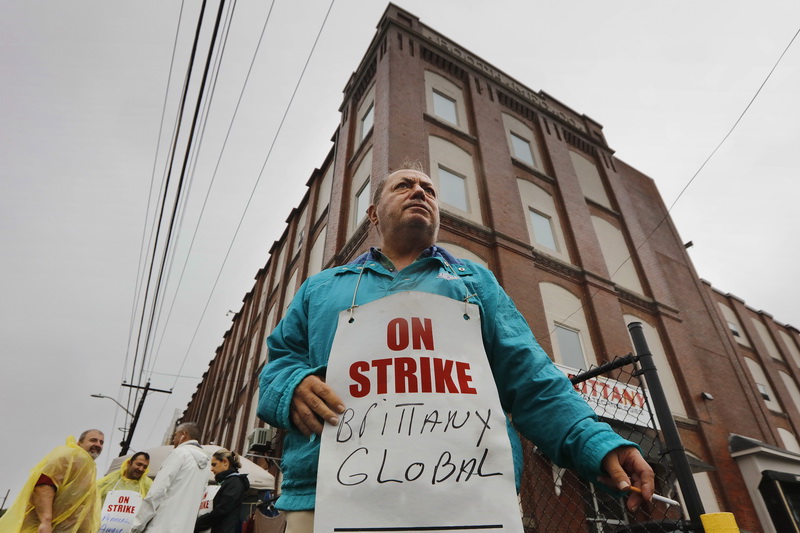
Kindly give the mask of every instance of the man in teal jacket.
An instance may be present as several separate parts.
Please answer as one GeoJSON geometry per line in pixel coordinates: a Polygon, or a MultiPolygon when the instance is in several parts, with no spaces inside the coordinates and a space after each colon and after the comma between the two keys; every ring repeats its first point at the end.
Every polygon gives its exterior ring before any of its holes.
{"type": "MultiPolygon", "coordinates": [[[[465,285],[480,309],[483,343],[504,410],[511,415],[514,427],[534,443],[559,466],[576,469],[585,479],[599,479],[609,486],[623,491],[632,483],[643,491],[628,498],[628,508],[635,509],[643,499],[650,499],[654,486],[654,473],[635,447],[601,422],[540,347],[521,314],[488,269],[469,261],[456,259],[435,243],[440,223],[436,190],[430,178],[418,170],[402,169],[389,175],[377,185],[367,214],[382,238],[382,248],[372,249],[347,265],[326,270],[308,279],[295,296],[284,317],[268,338],[269,362],[261,373],[258,416],[271,425],[287,429],[281,465],[284,477],[278,507],[286,511],[289,529],[310,532],[313,524],[320,434],[324,423],[336,425],[345,408],[337,393],[325,384],[326,367],[341,311],[397,293],[410,290],[438,294],[463,302],[465,285]],[[450,282],[458,277],[464,284],[450,282]]],[[[516,434],[510,431],[517,474],[521,466],[520,446],[516,434]]]]}

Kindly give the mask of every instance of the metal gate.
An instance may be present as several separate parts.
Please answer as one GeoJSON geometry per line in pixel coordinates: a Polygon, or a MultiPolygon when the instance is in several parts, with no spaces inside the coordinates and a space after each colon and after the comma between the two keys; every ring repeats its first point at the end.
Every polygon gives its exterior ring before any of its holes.
{"type": "Polygon", "coordinates": [[[654,501],[652,506],[643,505],[635,514],[627,511],[624,497],[620,498],[605,489],[581,479],[572,471],[561,469],[540,453],[532,443],[522,438],[525,463],[520,495],[520,504],[526,533],[584,532],[589,533],[662,533],[682,531],[703,531],[698,517],[703,511],[692,477],[691,469],[664,397],[652,359],[638,324],[629,325],[638,354],[618,358],[611,362],[570,377],[575,388],[587,401],[603,421],[607,422],[622,436],[638,444],[656,476],[656,493],[682,503],[677,506],[654,501]],[[642,336],[637,344],[637,334],[642,336]]]}

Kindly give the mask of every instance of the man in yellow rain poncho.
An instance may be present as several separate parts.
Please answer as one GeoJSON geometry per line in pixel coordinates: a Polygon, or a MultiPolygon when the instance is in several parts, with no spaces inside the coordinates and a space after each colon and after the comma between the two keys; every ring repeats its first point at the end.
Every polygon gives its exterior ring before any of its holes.
{"type": "Polygon", "coordinates": [[[31,475],[14,503],[0,520],[0,532],[7,533],[96,533],[99,528],[99,501],[96,489],[96,473],[95,460],[102,451],[105,436],[98,430],[92,429],[83,432],[76,444],[74,437],[68,437],[66,445],[58,446],[31,470],[31,475]]]}
{"type": "Polygon", "coordinates": [[[139,492],[143,498],[147,493],[153,482],[147,475],[150,460],[150,456],[145,452],[137,452],[131,457],[124,461],[118,471],[109,474],[97,481],[97,489],[101,504],[105,499],[107,494],[113,490],[126,490],[139,492]]]}

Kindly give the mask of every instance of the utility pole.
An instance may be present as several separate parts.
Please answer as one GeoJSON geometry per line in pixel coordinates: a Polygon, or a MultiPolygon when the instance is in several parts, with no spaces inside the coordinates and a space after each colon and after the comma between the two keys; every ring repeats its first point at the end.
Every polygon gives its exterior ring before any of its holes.
{"type": "Polygon", "coordinates": [[[144,387],[140,386],[123,383],[122,386],[137,389],[143,389],[143,392],[132,420],[126,437],[123,441],[121,450],[119,456],[121,457],[127,455],[143,406],[146,397],[149,392],[158,392],[172,394],[172,390],[164,390],[152,388],[151,389],[149,380],[144,387]]]}

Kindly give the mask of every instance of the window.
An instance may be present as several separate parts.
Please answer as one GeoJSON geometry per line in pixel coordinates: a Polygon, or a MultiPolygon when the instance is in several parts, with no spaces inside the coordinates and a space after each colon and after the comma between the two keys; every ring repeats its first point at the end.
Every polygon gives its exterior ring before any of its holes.
{"type": "Polygon", "coordinates": [[[433,93],[433,109],[435,115],[453,124],[458,125],[458,119],[456,101],[434,90],[433,93]]]}
{"type": "Polygon", "coordinates": [[[463,131],[468,132],[466,108],[462,89],[450,80],[431,71],[425,71],[426,109],[427,114],[435,117],[439,120],[463,131]]]}
{"type": "Polygon", "coordinates": [[[784,448],[795,453],[800,453],[800,443],[798,443],[797,439],[792,432],[783,428],[777,428],[780,437],[784,444],[784,448]]]}
{"type": "Polygon", "coordinates": [[[370,181],[368,176],[367,180],[356,196],[356,210],[355,214],[357,227],[366,216],[366,212],[370,204],[370,181]]]}
{"type": "MultiPolygon", "coordinates": [[[[783,330],[779,330],[779,335],[783,341],[787,349],[791,355],[795,363],[800,367],[800,352],[797,347],[792,337],[783,330]]],[[[797,407],[800,409],[800,406],[797,407]]]]}
{"type": "Polygon", "coordinates": [[[750,357],[744,357],[744,360],[756,385],[756,389],[763,399],[768,409],[777,412],[783,412],[777,397],[772,390],[765,372],[759,363],[750,357]]]}
{"type": "Polygon", "coordinates": [[[784,360],[782,355],[775,344],[769,331],[765,325],[759,320],[754,317],[751,317],[751,321],[769,354],[773,359],[784,360]]]}
{"type": "Polygon", "coordinates": [[[522,215],[527,217],[526,224],[528,231],[529,242],[536,248],[567,263],[571,263],[554,198],[548,191],[532,182],[521,178],[516,178],[523,210],[522,215]]]}
{"type": "Polygon", "coordinates": [[[601,176],[594,161],[590,157],[572,150],[568,151],[582,191],[585,197],[594,201],[606,207],[611,208],[611,203],[605,190],[601,176]]]}
{"type": "Polygon", "coordinates": [[[535,239],[538,243],[554,251],[558,250],[555,239],[551,218],[532,209],[529,209],[529,211],[535,239]]]}
{"type": "Polygon", "coordinates": [[[440,200],[463,211],[468,211],[468,205],[466,189],[465,178],[454,173],[440,166],[439,167],[440,193],[440,200]]]}
{"type": "Polygon", "coordinates": [[[523,121],[513,116],[506,113],[502,113],[502,119],[508,144],[509,144],[510,154],[514,159],[542,171],[545,171],[541,164],[542,160],[537,141],[537,137],[532,127],[532,123],[523,121]]]}
{"type": "Polygon", "coordinates": [[[587,369],[590,364],[596,364],[596,358],[593,348],[589,328],[584,309],[582,308],[580,299],[564,288],[552,283],[544,282],[539,284],[545,313],[548,332],[552,332],[549,336],[552,346],[552,354],[556,363],[572,370],[587,369]]]}
{"type": "Polygon", "coordinates": [[[736,342],[745,346],[750,346],[747,336],[743,331],[741,326],[734,311],[724,303],[716,302],[722,314],[723,318],[726,322],[736,342]]]}
{"type": "Polygon", "coordinates": [[[372,129],[374,121],[374,104],[371,103],[368,109],[361,119],[361,124],[360,139],[364,139],[371,129],[372,129]]]}
{"type": "Polygon", "coordinates": [[[800,410],[800,390],[792,377],[788,373],[781,371],[777,371],[786,388],[790,396],[798,410],[800,410]]]}
{"type": "Polygon", "coordinates": [[[579,335],[577,331],[565,327],[561,325],[556,325],[555,328],[556,337],[562,362],[566,366],[578,370],[585,369],[586,365],[579,335]]]}
{"type": "Polygon", "coordinates": [[[358,124],[356,128],[356,139],[355,139],[357,146],[365,139],[372,129],[374,124],[375,102],[375,87],[374,84],[364,95],[355,113],[358,120],[358,124]]]}
{"type": "Polygon", "coordinates": [[[351,236],[361,224],[366,216],[366,211],[370,204],[370,176],[372,172],[372,148],[364,154],[351,179],[350,216],[350,226],[348,236],[351,236]]]}
{"type": "Polygon", "coordinates": [[[512,132],[510,134],[513,153],[514,157],[519,160],[532,166],[536,166],[529,141],[512,132]]]}
{"type": "Polygon", "coordinates": [[[333,169],[334,165],[330,164],[324,175],[321,179],[318,190],[317,203],[315,216],[315,220],[319,218],[328,205],[330,200],[333,177],[333,169]]]}
{"type": "Polygon", "coordinates": [[[606,220],[595,216],[590,216],[594,227],[606,265],[610,280],[619,285],[640,294],[645,294],[634,265],[634,259],[621,230],[606,220]]]}
{"type": "Polygon", "coordinates": [[[623,314],[624,325],[633,322],[639,322],[648,344],[655,365],[658,370],[658,374],[671,411],[674,414],[683,417],[688,417],[687,411],[683,401],[681,392],[675,377],[677,372],[673,371],[658,329],[639,316],[623,314]]]}
{"type": "Polygon", "coordinates": [[[309,256],[307,276],[310,276],[320,272],[323,266],[324,260],[324,248],[327,231],[327,225],[321,230],[319,235],[312,246],[309,256]]]}
{"type": "Polygon", "coordinates": [[[440,137],[431,134],[429,138],[430,176],[439,193],[440,211],[453,213],[478,224],[483,223],[480,205],[478,186],[474,162],[471,154],[459,146],[440,137]]]}
{"type": "Polygon", "coordinates": [[[756,385],[759,392],[764,400],[768,401],[771,399],[767,388],[764,384],[757,383],[756,385]]]}

